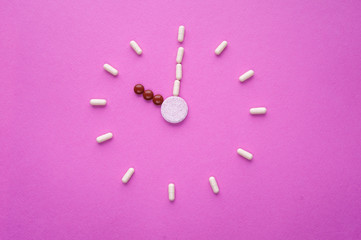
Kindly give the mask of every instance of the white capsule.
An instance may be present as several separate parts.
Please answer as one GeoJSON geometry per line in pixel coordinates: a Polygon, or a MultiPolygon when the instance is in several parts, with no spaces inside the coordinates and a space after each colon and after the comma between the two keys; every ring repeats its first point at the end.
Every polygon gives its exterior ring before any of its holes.
{"type": "Polygon", "coordinates": [[[175,80],[174,82],[173,93],[174,96],[179,96],[180,86],[180,81],[179,80],[175,80]]]}
{"type": "Polygon", "coordinates": [[[214,193],[214,194],[218,194],[219,192],[219,188],[217,183],[215,177],[211,176],[209,179],[210,184],[212,189],[214,193]]]}
{"type": "Polygon", "coordinates": [[[174,201],[175,199],[175,185],[172,183],[171,182],[168,186],[169,200],[170,201],[174,201]]]}
{"type": "Polygon", "coordinates": [[[238,154],[243,157],[249,160],[252,160],[253,156],[252,154],[240,148],[238,148],[237,151],[238,154]]]}
{"type": "Polygon", "coordinates": [[[224,41],[216,48],[215,53],[216,55],[220,55],[223,51],[227,45],[228,44],[227,41],[224,41]]]}
{"type": "Polygon", "coordinates": [[[137,43],[133,40],[131,42],[130,40],[130,45],[137,54],[140,55],[142,54],[142,50],[137,43]]]}
{"type": "Polygon", "coordinates": [[[181,64],[177,64],[176,67],[176,78],[177,80],[181,80],[182,78],[182,65],[181,64]]]}
{"type": "Polygon", "coordinates": [[[183,42],[184,41],[185,27],[183,26],[179,26],[178,36],[178,40],[179,42],[183,42]]]}
{"type": "Polygon", "coordinates": [[[107,133],[96,138],[96,141],[99,143],[101,143],[110,139],[113,137],[113,134],[109,132],[110,133],[107,133]]]}
{"type": "Polygon", "coordinates": [[[242,83],[243,82],[248,79],[254,75],[254,71],[252,70],[250,70],[240,76],[239,79],[242,83]]]}
{"type": "Polygon", "coordinates": [[[104,69],[110,73],[115,76],[118,75],[118,70],[113,67],[112,66],[108,64],[104,64],[104,69]]]}
{"type": "Polygon", "coordinates": [[[128,182],[134,173],[135,169],[134,171],[134,168],[129,168],[128,170],[124,175],[122,179],[122,182],[125,184],[128,182]]]}
{"type": "Polygon", "coordinates": [[[266,114],[267,110],[265,107],[258,107],[256,108],[250,108],[250,113],[253,115],[266,114]]]}
{"type": "Polygon", "coordinates": [[[96,106],[101,106],[106,105],[107,102],[106,99],[91,99],[90,102],[91,105],[96,106]]]}
{"type": "Polygon", "coordinates": [[[182,63],[182,61],[184,53],[184,49],[183,47],[179,47],[178,50],[177,54],[176,61],[178,64],[182,63]]]}

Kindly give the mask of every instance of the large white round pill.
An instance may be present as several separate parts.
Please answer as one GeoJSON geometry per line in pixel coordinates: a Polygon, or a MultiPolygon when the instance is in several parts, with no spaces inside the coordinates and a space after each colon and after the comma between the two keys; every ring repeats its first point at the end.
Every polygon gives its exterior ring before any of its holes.
{"type": "Polygon", "coordinates": [[[178,123],[183,121],[186,117],[188,113],[188,108],[187,104],[183,98],[176,96],[171,96],[171,97],[166,98],[161,107],[161,113],[163,117],[167,122],[174,123],[178,123]]]}

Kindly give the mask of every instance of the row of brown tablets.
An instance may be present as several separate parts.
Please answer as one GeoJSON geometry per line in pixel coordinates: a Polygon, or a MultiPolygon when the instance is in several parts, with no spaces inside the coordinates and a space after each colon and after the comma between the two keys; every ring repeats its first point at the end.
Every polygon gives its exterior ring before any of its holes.
{"type": "Polygon", "coordinates": [[[141,84],[136,84],[134,87],[134,92],[137,94],[143,94],[143,98],[146,100],[152,100],[153,98],[153,103],[156,105],[160,105],[162,104],[164,99],[163,98],[160,94],[158,94],[154,96],[153,92],[150,90],[144,90],[144,86],[141,84]]]}

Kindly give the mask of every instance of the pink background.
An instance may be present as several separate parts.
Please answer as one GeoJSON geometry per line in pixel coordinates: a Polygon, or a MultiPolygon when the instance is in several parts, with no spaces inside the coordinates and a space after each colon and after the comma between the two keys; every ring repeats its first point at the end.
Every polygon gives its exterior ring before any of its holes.
{"type": "Polygon", "coordinates": [[[192,0],[172,1],[24,1],[3,1],[0,8],[0,63],[1,67],[0,112],[0,239],[104,239],[361,239],[361,66],[361,1],[254,1],[196,1],[192,0]],[[134,94],[133,87],[137,82],[166,97],[171,95],[175,72],[176,48],[182,45],[185,49],[181,95],[189,104],[189,114],[185,122],[177,126],[166,123],[160,114],[160,108],[134,94]],[[109,104],[104,108],[91,107],[88,101],[92,98],[106,98],[109,104]],[[267,106],[267,116],[250,116],[249,107],[267,106]],[[238,81],[239,74],[253,68],[256,73],[252,80],[242,83],[238,81]],[[250,163],[235,153],[239,146],[255,154],[250,163]],[[115,134],[112,140],[100,145],[94,139],[109,130],[115,134]],[[212,193],[208,180],[212,174],[218,181],[221,193],[217,196],[212,193]],[[173,204],[168,201],[167,185],[174,181],[176,188],[176,199],[173,204]],[[121,178],[129,167],[135,167],[135,173],[127,185],[121,184],[121,178]],[[184,44],[177,43],[177,29],[182,23],[187,28],[184,44]],[[137,56],[128,45],[133,38],[143,48],[143,56],[137,56]],[[120,71],[116,78],[102,70],[103,63],[109,63],[120,71]],[[230,43],[221,56],[215,56],[214,50],[223,39],[230,43]]]}

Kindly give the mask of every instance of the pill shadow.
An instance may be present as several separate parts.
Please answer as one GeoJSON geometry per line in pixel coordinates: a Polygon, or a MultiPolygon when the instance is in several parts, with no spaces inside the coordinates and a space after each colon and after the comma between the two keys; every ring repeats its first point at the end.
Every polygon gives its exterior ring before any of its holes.
{"type": "Polygon", "coordinates": [[[215,54],[215,53],[213,50],[213,54],[216,55],[217,58],[221,58],[225,53],[226,55],[228,51],[226,50],[229,48],[228,44],[226,48],[225,46],[225,48],[219,55],[215,54]]]}
{"type": "Polygon", "coordinates": [[[255,118],[260,118],[264,117],[264,119],[267,115],[267,113],[263,114],[250,114],[249,112],[250,117],[255,118]]]}
{"type": "Polygon", "coordinates": [[[107,106],[105,105],[90,105],[94,108],[104,108],[107,106]]]}
{"type": "Polygon", "coordinates": [[[236,152],[237,158],[239,159],[236,159],[242,162],[248,162],[245,164],[252,164],[252,163],[254,160],[254,155],[252,159],[253,160],[249,160],[241,156],[236,152]]]}
{"type": "Polygon", "coordinates": [[[114,75],[105,70],[104,71],[104,72],[106,76],[110,76],[114,78],[117,78],[119,75],[119,71],[117,75],[114,75]]]}
{"type": "MultiPolygon", "coordinates": [[[[251,119],[265,119],[269,118],[266,116],[270,114],[267,112],[264,114],[251,114],[249,111],[248,114],[249,112],[249,116],[251,119]]],[[[262,120],[258,120],[260,121],[262,120]]]]}

